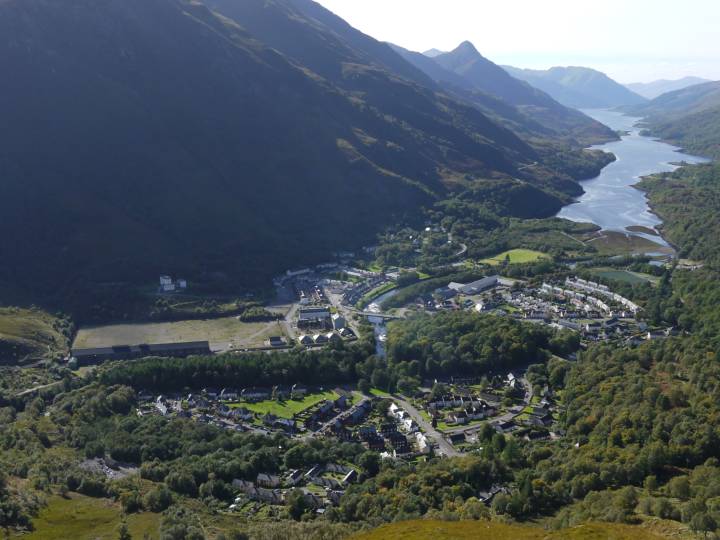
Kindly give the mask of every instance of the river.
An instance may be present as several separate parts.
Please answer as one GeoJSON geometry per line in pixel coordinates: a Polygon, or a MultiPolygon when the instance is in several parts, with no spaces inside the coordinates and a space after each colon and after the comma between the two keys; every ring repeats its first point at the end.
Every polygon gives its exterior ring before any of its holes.
{"type": "MultiPolygon", "coordinates": [[[[654,230],[662,221],[651,211],[644,193],[632,187],[642,177],[650,174],[675,170],[678,162],[697,163],[707,162],[706,159],[682,153],[678,148],[650,137],[640,136],[640,129],[635,125],[640,119],[609,110],[584,110],[583,112],[614,130],[629,133],[620,140],[592,147],[613,153],[617,159],[603,169],[598,177],[581,182],[585,193],[573,203],[561,209],[557,216],[573,221],[595,223],[604,230],[627,232],[628,226],[640,226],[654,230]]],[[[651,235],[636,231],[632,234],[645,237],[663,245],[668,245],[660,236],[651,235]]]]}

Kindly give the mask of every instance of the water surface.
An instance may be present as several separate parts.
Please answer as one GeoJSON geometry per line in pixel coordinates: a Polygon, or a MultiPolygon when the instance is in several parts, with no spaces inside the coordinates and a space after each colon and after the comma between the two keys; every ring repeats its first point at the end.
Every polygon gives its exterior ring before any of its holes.
{"type": "MultiPolygon", "coordinates": [[[[596,224],[605,230],[627,232],[627,226],[642,226],[654,229],[662,222],[650,209],[644,193],[632,187],[643,176],[660,172],[669,172],[676,169],[679,162],[696,163],[706,162],[708,160],[680,152],[678,148],[650,137],[640,136],[640,129],[635,124],[641,119],[608,110],[584,110],[583,112],[614,130],[628,132],[621,140],[592,147],[613,153],[617,159],[603,169],[598,177],[580,183],[585,191],[575,202],[563,208],[556,216],[578,222],[590,222],[596,224]]],[[[642,236],[654,241],[665,244],[661,237],[635,232],[636,236],[642,236]]]]}

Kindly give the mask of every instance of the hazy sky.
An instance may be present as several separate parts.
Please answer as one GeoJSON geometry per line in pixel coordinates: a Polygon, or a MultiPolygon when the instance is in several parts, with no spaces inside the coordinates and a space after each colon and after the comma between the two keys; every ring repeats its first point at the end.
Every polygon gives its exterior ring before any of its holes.
{"type": "Polygon", "coordinates": [[[497,63],[529,68],[546,68],[556,65],[582,65],[602,70],[620,82],[645,82],[661,78],[677,78],[691,74],[720,81],[720,0],[384,0],[317,0],[364,32],[384,41],[390,41],[409,49],[423,51],[432,48],[449,50],[465,39],[472,41],[481,53],[497,63]]]}

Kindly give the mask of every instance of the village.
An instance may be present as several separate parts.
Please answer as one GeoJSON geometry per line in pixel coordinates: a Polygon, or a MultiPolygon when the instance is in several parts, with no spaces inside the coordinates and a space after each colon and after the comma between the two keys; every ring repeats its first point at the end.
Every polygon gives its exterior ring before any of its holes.
{"type": "MultiPolygon", "coordinates": [[[[364,392],[355,387],[315,388],[298,383],[290,385],[205,388],[193,392],[158,395],[140,393],[137,414],[185,418],[227,430],[301,440],[318,438],[360,444],[369,452],[376,453],[379,460],[422,461],[433,455],[451,457],[480,452],[489,434],[502,434],[527,444],[561,439],[565,433],[559,426],[564,410],[562,399],[547,387],[535,387],[525,368],[510,373],[488,373],[483,378],[459,377],[427,381],[410,397],[399,393],[388,394],[377,389],[364,392]]],[[[269,335],[260,350],[288,350],[294,347],[312,348],[333,346],[357,339],[366,320],[374,326],[378,357],[385,356],[386,322],[419,314],[462,310],[508,317],[576,333],[582,346],[597,341],[616,341],[630,346],[671,333],[672,329],[651,329],[639,318],[641,307],[599,283],[575,277],[535,284],[494,274],[467,283],[451,282],[409,300],[405,305],[388,309],[383,303],[403,288],[398,283],[401,270],[371,271],[340,263],[329,263],[312,268],[289,270],[274,281],[279,294],[289,306],[277,326],[284,331],[269,335]]],[[[320,513],[337,504],[347,487],[360,479],[354,466],[345,463],[307,464],[305,468],[260,472],[255,479],[237,479],[232,483],[237,495],[228,510],[241,513],[273,512],[299,493],[307,506],[320,513]]],[[[209,342],[131,346],[75,351],[83,365],[126,355],[137,357],[149,351],[156,355],[180,356],[211,353],[209,342]]],[[[161,282],[161,289],[171,294],[188,286],[184,280],[161,282]]],[[[496,486],[477,497],[487,504],[504,488],[496,486]]]]}
{"type": "MultiPolygon", "coordinates": [[[[412,398],[397,394],[390,395],[378,390],[365,394],[354,388],[310,388],[300,384],[288,386],[233,388],[206,388],[196,393],[157,395],[140,392],[137,414],[141,416],[181,417],[229,430],[298,439],[322,438],[360,444],[383,460],[423,460],[433,455],[452,457],[479,450],[479,434],[484,430],[510,435],[525,441],[552,440],[563,435],[553,427],[563,410],[561,401],[546,388],[537,396],[525,375],[509,373],[488,379],[454,378],[444,381],[430,381],[412,398]]],[[[273,506],[284,505],[290,492],[299,489],[307,505],[320,513],[338,502],[347,486],[358,480],[358,472],[348,464],[309,465],[304,469],[292,469],[281,475],[274,471],[260,472],[255,480],[239,479],[232,483],[238,494],[229,510],[256,512],[263,505],[273,506]]],[[[488,503],[500,489],[486,495],[488,503]]]]}

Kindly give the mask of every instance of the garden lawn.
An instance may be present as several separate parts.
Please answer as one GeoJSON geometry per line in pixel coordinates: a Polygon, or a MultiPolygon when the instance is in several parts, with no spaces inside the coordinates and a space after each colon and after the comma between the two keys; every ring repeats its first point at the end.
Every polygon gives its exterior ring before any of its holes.
{"type": "Polygon", "coordinates": [[[494,266],[502,264],[508,259],[510,264],[520,264],[533,262],[544,259],[550,259],[549,255],[538,251],[523,249],[514,249],[499,254],[493,257],[479,261],[482,263],[494,266]]]}
{"type": "Polygon", "coordinates": [[[279,402],[275,400],[270,400],[254,403],[240,403],[229,405],[233,408],[244,407],[251,411],[261,414],[271,413],[278,417],[290,419],[296,415],[316,405],[324,400],[336,400],[339,396],[335,391],[329,391],[321,393],[311,394],[300,400],[290,400],[279,402]]]}

